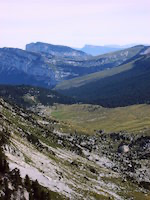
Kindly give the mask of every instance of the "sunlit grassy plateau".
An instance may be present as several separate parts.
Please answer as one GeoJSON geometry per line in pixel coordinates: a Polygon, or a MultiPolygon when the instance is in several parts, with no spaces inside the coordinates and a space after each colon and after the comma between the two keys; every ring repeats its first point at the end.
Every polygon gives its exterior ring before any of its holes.
{"type": "Polygon", "coordinates": [[[60,120],[63,121],[71,123],[71,124],[80,128],[84,130],[88,133],[94,133],[94,130],[104,130],[105,132],[122,131],[132,132],[136,133],[143,132],[147,133],[150,129],[150,105],[143,104],[124,107],[112,108],[104,108],[100,106],[84,104],[64,105],[62,105],[56,104],[53,108],[51,115],[55,118],[60,120]]]}

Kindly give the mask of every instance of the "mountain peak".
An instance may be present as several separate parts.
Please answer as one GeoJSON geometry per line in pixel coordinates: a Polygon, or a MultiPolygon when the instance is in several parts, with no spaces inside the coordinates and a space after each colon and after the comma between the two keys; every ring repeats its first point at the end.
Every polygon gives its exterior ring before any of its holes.
{"type": "Polygon", "coordinates": [[[82,56],[82,60],[84,57],[84,59],[88,57],[88,55],[84,52],[77,50],[74,49],[70,47],[61,45],[55,45],[41,42],[37,42],[35,43],[31,43],[26,45],[26,50],[28,51],[42,53],[46,53],[50,54],[54,56],[64,57],[73,58],[81,58],[82,56]]]}

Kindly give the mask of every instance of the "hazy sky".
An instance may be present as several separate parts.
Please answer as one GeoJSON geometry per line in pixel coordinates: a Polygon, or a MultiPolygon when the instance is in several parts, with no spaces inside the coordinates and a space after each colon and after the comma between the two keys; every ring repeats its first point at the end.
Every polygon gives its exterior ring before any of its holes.
{"type": "Polygon", "coordinates": [[[118,44],[141,43],[150,44],[150,0],[0,0],[0,47],[14,47],[23,48],[27,43],[40,41],[55,44],[60,44],[75,47],[80,47],[86,44],[102,45],[107,44],[118,44]]]}

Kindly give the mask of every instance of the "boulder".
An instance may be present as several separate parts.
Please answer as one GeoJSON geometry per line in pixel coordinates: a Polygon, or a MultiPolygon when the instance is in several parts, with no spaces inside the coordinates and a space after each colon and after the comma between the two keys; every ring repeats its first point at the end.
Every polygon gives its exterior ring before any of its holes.
{"type": "Polygon", "coordinates": [[[129,146],[127,145],[122,145],[118,147],[118,152],[121,153],[126,153],[130,151],[129,146]]]}

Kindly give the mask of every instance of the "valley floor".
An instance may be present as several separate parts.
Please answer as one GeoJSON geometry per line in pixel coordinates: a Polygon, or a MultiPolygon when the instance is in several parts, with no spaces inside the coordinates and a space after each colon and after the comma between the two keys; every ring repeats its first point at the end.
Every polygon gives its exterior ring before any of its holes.
{"type": "Polygon", "coordinates": [[[124,107],[114,108],[106,108],[96,105],[84,104],[64,105],[56,104],[53,108],[51,112],[51,115],[56,119],[70,123],[79,128],[79,127],[89,134],[94,133],[94,130],[102,130],[105,132],[113,132],[124,131],[134,133],[144,132],[145,133],[150,131],[150,105],[143,104],[124,107]]]}

